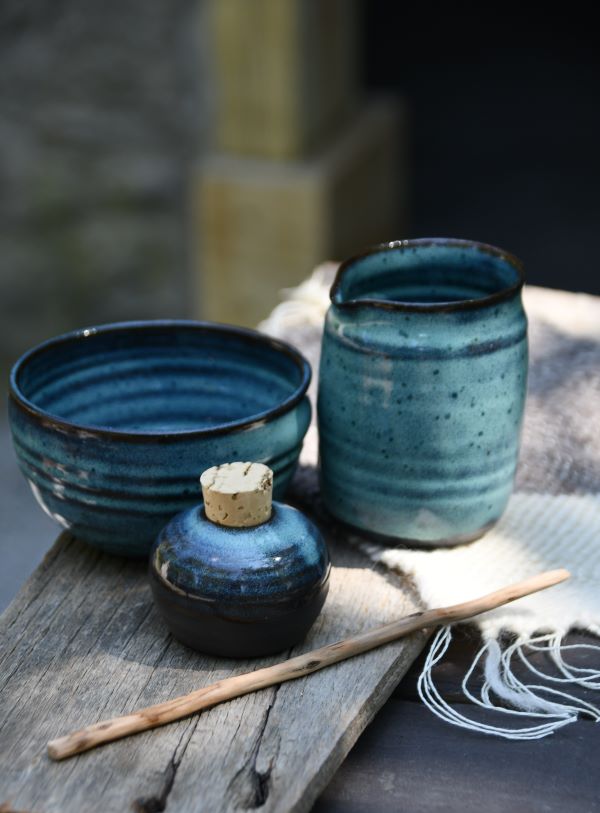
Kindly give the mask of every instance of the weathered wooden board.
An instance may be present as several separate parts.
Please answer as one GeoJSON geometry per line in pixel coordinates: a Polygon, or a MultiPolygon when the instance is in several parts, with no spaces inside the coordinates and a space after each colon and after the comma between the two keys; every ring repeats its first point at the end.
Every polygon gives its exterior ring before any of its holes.
{"type": "MultiPolygon", "coordinates": [[[[59,764],[49,761],[44,750],[47,740],[82,725],[174,696],[230,675],[275,662],[277,658],[240,662],[200,656],[172,641],[153,607],[142,564],[103,556],[64,534],[0,620],[0,808],[46,813],[133,811],[204,811],[308,811],[359,735],[393,689],[423,645],[426,635],[418,635],[297,681],[249,695],[183,721],[105,747],[59,764]]],[[[294,654],[413,611],[417,602],[400,583],[372,569],[357,552],[334,545],[332,586],[326,607],[309,638],[294,654]]]]}

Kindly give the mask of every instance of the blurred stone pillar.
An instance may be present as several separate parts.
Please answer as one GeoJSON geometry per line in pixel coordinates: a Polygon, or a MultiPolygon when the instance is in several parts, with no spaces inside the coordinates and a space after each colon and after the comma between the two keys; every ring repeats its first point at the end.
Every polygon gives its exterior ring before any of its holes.
{"type": "Polygon", "coordinates": [[[404,177],[405,118],[395,102],[362,100],[356,77],[358,71],[357,12],[355,0],[213,0],[209,13],[214,56],[214,75],[217,103],[214,149],[195,171],[192,186],[192,230],[197,316],[253,326],[277,304],[279,289],[300,283],[320,261],[342,257],[379,241],[402,238],[406,203],[401,181],[404,177]]]}

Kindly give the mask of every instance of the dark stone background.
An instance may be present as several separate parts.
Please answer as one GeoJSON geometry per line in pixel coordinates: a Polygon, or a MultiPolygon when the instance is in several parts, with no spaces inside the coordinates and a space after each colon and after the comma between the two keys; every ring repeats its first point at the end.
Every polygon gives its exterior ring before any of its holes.
{"type": "Polygon", "coordinates": [[[185,310],[187,250],[185,219],[187,172],[205,137],[208,88],[205,79],[202,17],[205,3],[198,0],[1,0],[0,5],[0,372],[29,345],[65,330],[104,321],[184,314],[185,310]]]}
{"type": "Polygon", "coordinates": [[[600,219],[600,59],[597,30],[589,10],[575,3],[531,8],[509,4],[478,4],[464,11],[454,4],[396,3],[374,0],[362,4],[366,86],[405,94],[412,109],[413,191],[411,236],[450,236],[477,239],[504,247],[524,260],[529,283],[600,294],[597,236],[600,219]]]}
{"type": "MultiPolygon", "coordinates": [[[[206,0],[2,0],[0,7],[0,373],[4,382],[8,364],[33,343],[72,327],[111,320],[187,314],[189,298],[188,170],[207,142],[212,98],[206,0]]],[[[489,241],[513,251],[524,259],[531,283],[600,293],[594,245],[600,214],[600,106],[597,102],[600,73],[595,26],[579,9],[545,8],[544,13],[483,7],[459,16],[454,8],[364,0],[360,3],[362,74],[367,90],[400,93],[407,99],[412,117],[412,225],[409,236],[449,235],[489,241]]],[[[249,33],[260,45],[260,30],[249,33]]]]}

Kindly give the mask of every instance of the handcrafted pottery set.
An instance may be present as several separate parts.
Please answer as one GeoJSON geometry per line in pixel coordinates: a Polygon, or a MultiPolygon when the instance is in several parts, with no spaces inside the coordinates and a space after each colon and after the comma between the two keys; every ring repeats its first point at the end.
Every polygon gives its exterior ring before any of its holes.
{"type": "MultiPolygon", "coordinates": [[[[253,524],[232,526],[197,502],[197,478],[206,469],[235,461],[263,463],[272,471],[274,497],[282,497],[294,471],[312,412],[306,393],[310,379],[309,363],[292,347],[251,330],[192,321],[155,321],[110,325],[78,331],[51,340],[27,352],[11,372],[9,414],[18,463],[43,508],[74,536],[113,554],[150,556],[150,578],[155,599],[174,635],[188,645],[215,654],[245,656],[271,653],[292,645],[304,636],[325,602],[330,565],[319,530],[295,509],[271,500],[262,487],[250,497],[264,500],[262,516],[253,524]]],[[[344,523],[376,537],[425,545],[455,544],[477,538],[500,518],[512,490],[527,377],[526,318],[521,304],[522,272],[518,261],[503,251],[480,244],[442,238],[389,243],[342,264],[334,283],[324,331],[318,400],[322,497],[329,512],[344,523]]]]}

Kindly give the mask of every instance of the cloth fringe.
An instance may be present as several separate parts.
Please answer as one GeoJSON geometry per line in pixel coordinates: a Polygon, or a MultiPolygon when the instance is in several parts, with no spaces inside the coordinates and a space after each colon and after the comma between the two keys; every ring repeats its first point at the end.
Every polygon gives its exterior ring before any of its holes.
{"type": "Polygon", "coordinates": [[[419,681],[419,693],[426,706],[441,719],[469,730],[514,740],[542,738],[583,716],[600,721],[600,708],[594,703],[575,695],[573,689],[600,690],[600,669],[570,665],[568,655],[582,649],[600,653],[600,643],[565,644],[564,638],[570,630],[584,629],[597,636],[600,628],[600,594],[597,587],[600,570],[600,502],[595,495],[544,495],[516,493],[499,523],[479,541],[452,549],[412,550],[389,548],[362,542],[361,547],[371,558],[403,574],[410,575],[427,607],[451,605],[472,592],[485,593],[538,571],[564,565],[571,573],[571,578],[563,584],[476,617],[471,623],[482,633],[483,642],[461,684],[464,699],[488,712],[493,711],[514,721],[529,717],[536,724],[523,727],[489,723],[489,715],[466,716],[444,700],[434,682],[433,668],[444,658],[452,639],[449,627],[436,632],[419,681]],[[475,690],[475,674],[483,677],[475,690]]]}
{"type": "Polygon", "coordinates": [[[529,717],[544,720],[538,724],[519,727],[511,727],[489,724],[462,714],[445,700],[434,682],[433,671],[446,655],[452,639],[451,626],[439,628],[432,641],[417,686],[420,699],[435,715],[446,722],[471,731],[512,740],[540,739],[577,720],[580,714],[596,722],[600,721],[600,708],[565,691],[540,683],[525,683],[517,677],[513,669],[512,661],[515,657],[534,674],[545,681],[576,685],[600,690],[600,670],[571,666],[564,661],[563,652],[579,648],[591,649],[600,652],[600,645],[584,644],[563,644],[561,636],[549,634],[529,639],[518,639],[503,650],[495,638],[488,639],[477,653],[462,682],[461,688],[466,699],[484,709],[517,718],[529,717]],[[531,663],[527,655],[527,649],[548,655],[561,677],[541,671],[531,663]],[[482,659],[484,680],[476,691],[471,688],[472,679],[482,659]],[[543,693],[549,694],[553,699],[544,699],[543,693]]]}

